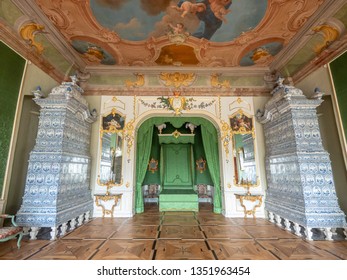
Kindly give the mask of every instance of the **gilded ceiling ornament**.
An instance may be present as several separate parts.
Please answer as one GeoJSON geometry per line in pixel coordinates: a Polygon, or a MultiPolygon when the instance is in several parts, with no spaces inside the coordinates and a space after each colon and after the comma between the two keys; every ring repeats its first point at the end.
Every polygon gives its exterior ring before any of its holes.
{"type": "Polygon", "coordinates": [[[145,83],[144,74],[136,73],[133,74],[136,76],[136,81],[132,81],[128,80],[125,81],[125,84],[127,88],[134,87],[140,87],[144,86],[145,83]]]}
{"type": "Polygon", "coordinates": [[[196,77],[194,73],[182,73],[177,72],[173,73],[161,73],[159,77],[161,80],[165,82],[165,86],[169,87],[174,86],[172,87],[178,88],[182,86],[190,86],[194,81],[196,77]]]}
{"type": "Polygon", "coordinates": [[[321,43],[314,46],[314,52],[318,55],[332,43],[337,40],[340,34],[339,30],[329,25],[321,25],[317,26],[312,29],[315,33],[319,33],[323,35],[324,41],[321,43]]]}
{"type": "Polygon", "coordinates": [[[212,74],[211,77],[211,85],[212,87],[221,88],[230,88],[230,81],[226,80],[222,81],[223,82],[219,81],[219,76],[222,74],[212,74]]]}
{"type": "Polygon", "coordinates": [[[30,45],[35,47],[38,54],[42,54],[42,53],[44,49],[43,45],[40,43],[35,41],[35,38],[36,34],[41,33],[42,33],[45,27],[42,25],[35,23],[30,23],[26,24],[21,27],[19,32],[21,37],[29,43],[30,45]]]}

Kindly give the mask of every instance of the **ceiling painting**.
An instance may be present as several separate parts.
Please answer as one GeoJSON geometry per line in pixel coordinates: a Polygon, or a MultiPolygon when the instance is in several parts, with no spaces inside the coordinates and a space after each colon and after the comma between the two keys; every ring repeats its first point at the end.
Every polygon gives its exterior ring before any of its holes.
{"type": "Polygon", "coordinates": [[[170,65],[179,66],[196,65],[200,62],[199,61],[195,54],[194,48],[190,46],[182,45],[177,45],[171,44],[173,45],[168,45],[161,48],[161,51],[159,56],[156,62],[159,65],[170,65]]]}
{"type": "Polygon", "coordinates": [[[149,1],[127,0],[91,0],[90,3],[92,12],[98,22],[103,26],[115,32],[123,39],[134,41],[138,41],[145,40],[150,37],[159,37],[165,35],[168,31],[171,25],[182,24],[191,35],[197,38],[202,38],[216,42],[226,42],[232,40],[244,32],[246,32],[256,27],[264,16],[267,8],[267,0],[196,0],[186,1],[182,0],[178,1],[168,0],[149,1]]]}
{"type": "Polygon", "coordinates": [[[274,56],[283,48],[283,44],[278,42],[273,42],[271,43],[265,44],[258,47],[254,49],[249,52],[244,56],[242,58],[240,62],[240,66],[264,65],[266,65],[272,61],[274,56]]]}
{"type": "Polygon", "coordinates": [[[73,40],[71,44],[74,48],[76,50],[86,59],[91,63],[97,64],[112,65],[116,64],[116,62],[112,55],[111,55],[104,49],[97,45],[90,42],[78,40],[73,40]]]}
{"type": "Polygon", "coordinates": [[[268,67],[324,1],[325,0],[302,0],[298,6],[294,1],[274,0],[139,0],[81,0],[77,1],[65,0],[54,1],[48,0],[33,0],[75,51],[77,49],[78,63],[81,67],[92,67],[94,71],[98,71],[96,67],[104,65],[118,67],[154,67],[158,66],[195,67],[199,69],[206,67],[214,68],[219,67],[235,67],[246,66],[255,68],[260,67],[268,67]]]}
{"type": "Polygon", "coordinates": [[[131,76],[135,73],[145,74],[146,86],[152,86],[152,76],[148,72],[154,75],[164,71],[188,71],[202,74],[221,73],[225,78],[217,80],[218,85],[225,80],[230,82],[231,87],[264,87],[264,76],[275,71],[300,79],[327,59],[341,52],[346,45],[347,5],[344,0],[300,0],[296,1],[276,0],[55,0],[2,0],[0,6],[0,38],[59,81],[75,68],[81,73],[90,73],[88,83],[99,90],[104,82],[105,90],[124,85],[124,81],[118,85],[115,80],[117,75],[131,76]],[[33,33],[35,41],[31,41],[20,35],[19,28],[28,21],[44,27],[42,32],[33,33]],[[33,42],[41,43],[44,50],[38,51],[33,42]]]}

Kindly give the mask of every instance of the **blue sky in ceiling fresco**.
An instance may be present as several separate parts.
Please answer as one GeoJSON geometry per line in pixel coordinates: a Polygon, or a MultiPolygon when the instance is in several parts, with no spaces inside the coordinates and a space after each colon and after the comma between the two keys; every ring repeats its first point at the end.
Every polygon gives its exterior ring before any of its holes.
{"type": "Polygon", "coordinates": [[[91,58],[95,58],[94,59],[102,64],[108,65],[112,65],[116,64],[114,57],[105,50],[99,46],[96,45],[90,42],[83,41],[79,40],[73,40],[72,42],[72,46],[80,53],[84,55],[88,54],[88,49],[93,48],[99,51],[101,56],[99,59],[96,57],[92,55],[91,58]]]}
{"type": "Polygon", "coordinates": [[[263,50],[271,56],[275,56],[283,47],[283,44],[278,42],[273,42],[260,46],[257,48],[249,52],[241,59],[240,64],[242,66],[251,66],[257,63],[256,62],[252,58],[257,50],[263,50]]]}
{"type": "Polygon", "coordinates": [[[173,7],[181,7],[183,0],[91,0],[90,3],[92,11],[97,21],[105,27],[116,32],[123,39],[134,41],[138,41],[145,40],[150,37],[158,37],[166,34],[169,30],[169,24],[175,25],[178,23],[183,23],[187,31],[194,37],[208,39],[215,42],[225,42],[230,41],[239,36],[242,32],[246,32],[256,27],[264,16],[267,6],[267,0],[233,0],[231,4],[229,0],[197,0],[196,3],[200,3],[201,6],[205,5],[202,12],[192,13],[188,13],[182,18],[183,12],[173,7]],[[228,13],[224,15],[217,14],[217,11],[227,11],[228,13]],[[214,1],[214,5],[210,4],[214,1]]]}

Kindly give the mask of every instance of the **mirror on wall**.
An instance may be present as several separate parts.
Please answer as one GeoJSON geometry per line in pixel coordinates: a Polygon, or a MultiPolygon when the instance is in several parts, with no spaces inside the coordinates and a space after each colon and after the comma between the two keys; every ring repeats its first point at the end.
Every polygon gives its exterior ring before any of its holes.
{"type": "Polygon", "coordinates": [[[102,126],[100,132],[100,147],[101,149],[100,154],[98,182],[99,185],[108,187],[107,192],[110,187],[122,185],[122,173],[123,151],[124,127],[125,117],[118,113],[113,109],[110,114],[106,115],[102,117],[102,126]]]}
{"type": "Polygon", "coordinates": [[[239,110],[229,118],[233,142],[233,153],[234,167],[234,183],[236,186],[249,187],[258,185],[258,180],[255,157],[255,147],[254,143],[255,139],[254,125],[252,116],[247,115],[241,110],[239,110]]]}

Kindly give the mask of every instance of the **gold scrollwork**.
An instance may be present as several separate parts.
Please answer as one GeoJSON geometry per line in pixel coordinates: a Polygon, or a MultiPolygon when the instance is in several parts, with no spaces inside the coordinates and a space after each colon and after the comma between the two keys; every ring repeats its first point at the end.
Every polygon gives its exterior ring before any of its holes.
{"type": "Polygon", "coordinates": [[[221,74],[212,74],[211,76],[210,83],[211,81],[211,86],[217,88],[228,88],[229,90],[230,86],[230,81],[227,80],[219,81],[219,76],[220,78],[221,74]]]}
{"type": "Polygon", "coordinates": [[[35,47],[38,54],[42,54],[42,53],[44,50],[44,48],[42,44],[36,41],[35,42],[35,38],[36,34],[41,33],[42,33],[45,28],[44,26],[36,23],[30,23],[23,25],[20,29],[19,33],[22,38],[27,41],[28,41],[30,45],[35,47]]]}
{"type": "Polygon", "coordinates": [[[178,88],[182,86],[190,86],[194,81],[196,77],[194,73],[183,73],[176,72],[172,73],[161,73],[159,76],[160,79],[165,82],[165,86],[169,87],[174,86],[172,87],[178,88]]]}
{"type": "Polygon", "coordinates": [[[95,200],[96,206],[101,207],[102,209],[103,217],[105,217],[105,215],[111,215],[112,218],[115,206],[117,205],[122,196],[122,194],[111,194],[113,195],[108,194],[104,195],[99,195],[97,194],[93,196],[95,196],[95,200]],[[106,209],[105,206],[99,201],[105,201],[103,202],[112,201],[110,200],[114,200],[114,203],[112,204],[111,209],[106,209]]]}
{"type": "Polygon", "coordinates": [[[261,207],[262,203],[262,195],[253,195],[247,194],[245,195],[235,194],[236,198],[240,200],[240,203],[244,210],[244,216],[246,219],[247,215],[252,215],[254,219],[255,217],[256,208],[257,208],[261,207]],[[256,204],[250,209],[246,209],[248,208],[244,205],[244,201],[259,202],[256,204]]]}
{"type": "Polygon", "coordinates": [[[119,183],[116,183],[111,180],[110,180],[106,182],[101,182],[100,177],[100,175],[98,175],[97,182],[97,184],[101,186],[106,187],[106,195],[109,195],[110,194],[109,190],[114,187],[117,186],[121,186],[123,183],[123,177],[119,183]]]}
{"type": "Polygon", "coordinates": [[[221,134],[221,140],[223,144],[224,149],[225,149],[226,156],[228,159],[229,154],[229,150],[230,136],[229,132],[230,130],[230,126],[225,121],[221,120],[220,121],[222,125],[221,134]]]}
{"type": "Polygon", "coordinates": [[[125,84],[127,88],[134,87],[140,87],[144,86],[145,82],[144,74],[136,73],[133,74],[136,76],[136,81],[127,80],[126,79],[125,84]]]}
{"type": "Polygon", "coordinates": [[[134,135],[133,137],[134,131],[134,125],[133,125],[135,120],[132,120],[128,122],[125,127],[125,139],[127,142],[127,154],[129,158],[130,156],[131,151],[134,141],[134,135]]]}

